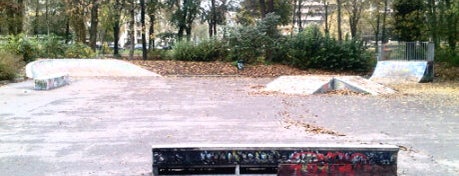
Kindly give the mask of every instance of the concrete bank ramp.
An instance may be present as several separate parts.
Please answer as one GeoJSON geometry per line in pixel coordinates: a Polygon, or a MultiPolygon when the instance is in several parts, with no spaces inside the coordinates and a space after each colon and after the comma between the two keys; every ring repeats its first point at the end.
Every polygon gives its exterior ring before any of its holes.
{"type": "Polygon", "coordinates": [[[347,90],[359,93],[362,93],[374,95],[391,94],[396,92],[392,89],[380,84],[358,76],[322,76],[308,75],[306,76],[282,76],[267,84],[264,90],[269,91],[279,92],[289,94],[301,94],[306,95],[327,93],[328,92],[336,90],[347,90]]]}
{"type": "Polygon", "coordinates": [[[267,84],[264,90],[266,91],[270,91],[279,92],[287,94],[304,94],[308,95],[313,94],[319,89],[330,81],[333,77],[334,76],[323,76],[311,75],[308,75],[304,76],[281,76],[278,78],[267,84]]]}
{"type": "Polygon", "coordinates": [[[42,77],[49,75],[62,74],[67,74],[72,77],[86,77],[101,76],[124,77],[154,76],[161,76],[157,74],[125,61],[118,60],[112,59],[41,59],[27,64],[26,69],[26,73],[27,77],[31,78],[35,78],[42,77]]]}
{"type": "Polygon", "coordinates": [[[411,83],[428,82],[433,80],[433,62],[425,61],[378,61],[377,65],[372,76],[370,80],[380,83],[411,83]]]}

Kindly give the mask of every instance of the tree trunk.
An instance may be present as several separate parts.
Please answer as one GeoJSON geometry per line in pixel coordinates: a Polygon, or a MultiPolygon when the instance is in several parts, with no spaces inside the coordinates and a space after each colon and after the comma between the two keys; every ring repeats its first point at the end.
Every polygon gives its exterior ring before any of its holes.
{"type": "Polygon", "coordinates": [[[155,45],[155,36],[154,38],[155,31],[154,26],[156,22],[156,17],[155,12],[157,5],[155,1],[156,0],[150,0],[150,3],[149,8],[153,8],[154,9],[149,9],[150,26],[149,27],[149,50],[152,51],[154,49],[155,45]],[[155,8],[151,7],[154,6],[155,8]]]}
{"type": "Polygon", "coordinates": [[[292,37],[294,32],[296,20],[296,13],[295,13],[297,10],[297,1],[299,0],[293,0],[293,4],[292,19],[291,34],[292,37]]]}
{"type": "Polygon", "coordinates": [[[33,31],[34,35],[38,35],[39,31],[39,28],[38,30],[39,26],[40,22],[39,22],[40,4],[40,0],[36,0],[35,16],[34,22],[33,25],[33,31]]]}
{"type": "Polygon", "coordinates": [[[259,0],[260,9],[260,13],[262,18],[265,18],[266,14],[266,5],[265,0],[259,0]]]}
{"type": "Polygon", "coordinates": [[[342,41],[343,40],[342,33],[342,26],[341,28],[342,20],[342,15],[341,10],[342,4],[341,0],[336,0],[337,6],[337,20],[338,36],[338,41],[342,41]]]}
{"type": "Polygon", "coordinates": [[[185,29],[186,33],[187,41],[190,41],[191,40],[192,30],[191,24],[190,26],[186,27],[185,29]]]}
{"type": "Polygon", "coordinates": [[[327,36],[329,35],[329,31],[328,16],[329,15],[328,12],[329,14],[328,10],[329,6],[328,2],[326,2],[325,0],[323,1],[324,5],[325,11],[324,17],[325,16],[324,22],[325,28],[324,26],[324,31],[327,36]]]}
{"type": "Polygon", "coordinates": [[[352,0],[350,5],[349,6],[350,9],[348,9],[349,15],[349,21],[351,36],[354,40],[355,39],[357,38],[358,26],[360,19],[361,15],[361,11],[363,7],[363,2],[361,2],[358,0],[352,0]]]}
{"type": "Polygon", "coordinates": [[[19,5],[17,13],[16,32],[18,34],[23,32],[24,31],[23,27],[24,23],[25,7],[24,0],[18,0],[18,5],[19,5]]]}
{"type": "MultiPolygon", "coordinates": [[[[213,31],[214,33],[213,33],[213,36],[216,36],[217,35],[217,20],[216,19],[214,20],[214,24],[213,24],[213,31]]],[[[216,18],[216,17],[215,17],[216,18]]]]}
{"type": "Polygon", "coordinates": [[[134,55],[135,43],[136,43],[135,38],[135,1],[133,0],[131,0],[131,6],[129,10],[130,19],[129,23],[130,37],[130,46],[129,59],[133,60],[134,59],[134,55]]]}
{"type": "MultiPolygon", "coordinates": [[[[456,52],[457,42],[459,33],[458,28],[458,23],[459,19],[458,15],[453,12],[448,12],[446,16],[446,28],[447,26],[446,34],[447,32],[446,38],[447,36],[448,45],[450,49],[453,53],[456,52]]],[[[445,0],[446,9],[451,9],[451,11],[454,7],[454,0],[453,2],[450,0],[445,0]]]]}
{"type": "Polygon", "coordinates": [[[97,36],[98,28],[98,20],[99,4],[98,0],[92,0],[91,14],[90,21],[90,34],[89,45],[94,52],[96,49],[97,36]]]}
{"type": "Polygon", "coordinates": [[[381,37],[381,43],[384,44],[387,42],[386,37],[386,19],[388,11],[388,0],[384,0],[384,9],[382,22],[381,37]]]}
{"type": "Polygon", "coordinates": [[[217,14],[215,0],[211,0],[212,11],[211,9],[212,16],[211,19],[212,35],[210,35],[210,37],[218,35],[217,34],[217,28],[216,30],[217,24],[217,14]]]}
{"type": "Polygon", "coordinates": [[[114,51],[113,55],[116,57],[118,57],[120,56],[119,51],[119,40],[120,30],[121,16],[121,12],[123,8],[123,5],[120,0],[115,0],[114,9],[115,10],[114,15],[114,22],[113,27],[114,33],[114,51]]]}
{"type": "MultiPolygon", "coordinates": [[[[70,23],[75,33],[76,42],[81,43],[86,43],[86,27],[84,19],[84,10],[82,6],[78,0],[71,0],[67,7],[68,9],[70,20],[70,23]]],[[[46,11],[46,15],[48,32],[49,35],[49,25],[48,12],[47,12],[46,11]]],[[[46,7],[47,10],[45,10],[48,11],[48,5],[46,7]]],[[[45,1],[48,2],[48,1],[49,0],[45,1]]]]}
{"type": "Polygon", "coordinates": [[[274,0],[269,0],[268,2],[268,6],[267,13],[273,13],[275,9],[274,8],[274,0]]]}
{"type": "Polygon", "coordinates": [[[377,16],[376,20],[376,24],[374,28],[375,32],[374,33],[375,37],[374,35],[375,41],[375,49],[376,53],[379,53],[379,42],[380,26],[381,20],[380,7],[379,2],[378,4],[378,8],[376,9],[377,13],[376,11],[377,16]]]}
{"type": "Polygon", "coordinates": [[[119,20],[115,20],[113,28],[114,32],[114,53],[113,53],[115,57],[116,57],[120,56],[119,51],[119,42],[120,26],[120,22],[119,20]]]}
{"type": "Polygon", "coordinates": [[[146,36],[146,32],[145,15],[145,0],[140,0],[141,16],[141,24],[142,30],[141,28],[142,45],[142,56],[143,60],[146,60],[147,58],[147,49],[146,36]]]}
{"type": "Polygon", "coordinates": [[[7,6],[5,11],[7,19],[7,26],[9,34],[14,35],[16,35],[22,32],[23,22],[24,13],[25,11],[24,4],[23,0],[19,0],[16,2],[11,2],[11,3],[8,7],[7,6]]]}
{"type": "Polygon", "coordinates": [[[185,0],[187,4],[186,5],[186,10],[184,14],[185,24],[184,29],[186,33],[187,40],[189,41],[191,40],[192,30],[192,26],[194,19],[193,15],[194,15],[192,11],[195,10],[190,6],[194,5],[192,1],[194,0],[185,0]]]}
{"type": "Polygon", "coordinates": [[[69,43],[71,39],[70,26],[70,20],[68,15],[66,15],[66,21],[65,36],[65,43],[67,44],[69,43]]]}
{"type": "Polygon", "coordinates": [[[45,14],[46,26],[47,34],[49,37],[50,33],[50,24],[48,12],[49,12],[49,0],[46,0],[45,3],[45,14]]]}
{"type": "Polygon", "coordinates": [[[435,3],[435,0],[428,0],[427,4],[428,6],[428,16],[430,23],[429,21],[429,26],[431,33],[431,37],[436,47],[437,46],[439,45],[438,30],[437,12],[437,7],[435,3]]]}
{"type": "Polygon", "coordinates": [[[302,15],[303,1],[304,0],[298,0],[297,11],[298,9],[297,14],[297,19],[298,21],[297,20],[298,27],[300,32],[303,31],[302,15]]]}

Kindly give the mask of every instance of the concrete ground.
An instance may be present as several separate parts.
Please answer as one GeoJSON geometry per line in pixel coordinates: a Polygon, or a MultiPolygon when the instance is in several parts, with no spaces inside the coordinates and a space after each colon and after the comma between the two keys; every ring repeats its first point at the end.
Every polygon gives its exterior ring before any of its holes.
{"type": "Polygon", "coordinates": [[[151,146],[155,144],[224,143],[276,143],[365,144],[391,144],[401,146],[398,161],[398,175],[459,175],[459,101],[450,101],[449,95],[439,95],[433,99],[426,99],[422,96],[410,95],[383,96],[335,95],[316,95],[302,96],[260,92],[261,88],[272,80],[265,78],[257,79],[253,78],[169,77],[129,77],[107,78],[74,78],[70,85],[48,91],[32,91],[33,81],[10,84],[0,87],[0,175],[151,175],[151,146]],[[318,134],[304,127],[304,123],[336,132],[336,134],[318,134]]]}

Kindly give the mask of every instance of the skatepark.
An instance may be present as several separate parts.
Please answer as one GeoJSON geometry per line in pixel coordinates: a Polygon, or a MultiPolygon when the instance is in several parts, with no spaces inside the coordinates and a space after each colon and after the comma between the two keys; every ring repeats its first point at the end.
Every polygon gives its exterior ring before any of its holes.
{"type": "MultiPolygon", "coordinates": [[[[29,65],[28,75],[30,80],[0,87],[0,125],[0,171],[6,175],[152,175],[152,155],[151,146],[156,145],[190,145],[205,144],[214,145],[268,144],[299,145],[304,144],[321,146],[326,145],[394,145],[400,148],[397,160],[397,175],[458,175],[459,156],[457,135],[459,131],[459,101],[444,103],[452,97],[446,94],[435,95],[435,99],[414,95],[402,95],[388,86],[374,82],[376,77],[368,81],[353,77],[305,75],[267,78],[223,77],[164,77],[122,62],[110,60],[92,60],[50,61],[46,60],[29,65]],[[36,90],[36,79],[51,80],[50,73],[42,73],[50,70],[64,76],[62,84],[54,84],[43,90],[36,90]],[[365,95],[332,95],[323,93],[341,88],[359,92],[365,95]]],[[[417,78],[414,82],[422,80],[417,78]]]]}

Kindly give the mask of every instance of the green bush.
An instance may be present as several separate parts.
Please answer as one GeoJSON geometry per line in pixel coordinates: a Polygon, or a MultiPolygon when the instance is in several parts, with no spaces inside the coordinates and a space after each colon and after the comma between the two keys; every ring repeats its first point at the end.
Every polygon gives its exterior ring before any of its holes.
{"type": "Polygon", "coordinates": [[[18,35],[12,36],[14,35],[8,36],[8,41],[0,47],[3,49],[7,51],[8,52],[21,56],[23,61],[27,63],[34,61],[37,58],[41,55],[40,51],[39,42],[35,39],[31,39],[22,34],[18,35]]]}
{"type": "Polygon", "coordinates": [[[449,48],[439,47],[437,47],[435,53],[435,59],[436,61],[445,62],[453,66],[459,66],[459,48],[455,51],[449,48]]]}
{"type": "Polygon", "coordinates": [[[70,58],[90,58],[95,56],[95,53],[87,46],[83,44],[72,44],[68,45],[64,43],[61,38],[55,35],[44,36],[34,37],[28,37],[22,34],[13,36],[13,35],[7,37],[7,41],[0,45],[0,49],[2,49],[8,52],[12,53],[21,57],[24,62],[28,63],[33,61],[38,58],[61,58],[65,57],[70,58]]]}
{"type": "Polygon", "coordinates": [[[197,56],[198,61],[209,61],[224,60],[227,54],[227,46],[222,41],[215,39],[210,39],[200,42],[197,46],[197,56]]]}
{"type": "Polygon", "coordinates": [[[64,57],[69,58],[91,58],[95,56],[95,54],[92,49],[88,46],[84,44],[80,43],[76,43],[68,46],[67,47],[65,51],[64,57]]]}
{"type": "Polygon", "coordinates": [[[323,69],[335,71],[353,71],[364,72],[370,70],[373,62],[371,58],[371,54],[367,52],[363,42],[355,40],[338,41],[322,34],[317,26],[311,26],[301,33],[292,37],[286,41],[286,47],[283,47],[283,53],[285,53],[285,62],[291,65],[302,69],[311,68],[323,69]]]}
{"type": "Polygon", "coordinates": [[[9,52],[2,50],[0,50],[0,80],[10,80],[14,79],[24,65],[21,57],[13,54],[9,52]]]}
{"type": "Polygon", "coordinates": [[[279,53],[280,53],[279,48],[283,48],[281,44],[283,40],[283,38],[279,33],[277,26],[279,23],[280,17],[274,14],[268,14],[263,20],[258,22],[256,26],[245,26],[232,31],[228,37],[229,45],[229,49],[230,47],[228,58],[231,60],[242,60],[248,63],[253,63],[269,61],[276,60],[280,60],[279,53]]]}
{"type": "Polygon", "coordinates": [[[41,57],[46,58],[59,58],[64,56],[66,49],[66,44],[64,44],[61,38],[61,37],[54,35],[48,35],[50,36],[45,36],[41,43],[42,43],[42,48],[41,46],[42,53],[41,51],[42,55],[41,57]]]}
{"type": "Polygon", "coordinates": [[[246,26],[248,27],[243,27],[231,32],[230,36],[228,37],[229,43],[230,48],[228,58],[231,60],[242,60],[248,63],[255,63],[258,57],[262,57],[264,53],[263,46],[263,41],[265,38],[265,36],[253,26],[246,26]]]}
{"type": "Polygon", "coordinates": [[[212,61],[221,60],[225,58],[227,51],[226,47],[223,42],[215,39],[205,40],[200,42],[199,44],[195,44],[191,42],[187,41],[183,41],[176,43],[173,49],[173,55],[174,59],[178,60],[187,61],[212,61]]]}
{"type": "Polygon", "coordinates": [[[152,49],[154,50],[149,51],[148,56],[149,59],[156,60],[168,60],[173,58],[172,54],[172,50],[156,49],[152,49]]]}
{"type": "Polygon", "coordinates": [[[173,56],[175,60],[187,61],[191,61],[197,58],[197,47],[195,47],[193,43],[188,41],[180,41],[175,44],[173,48],[173,56]]]}

